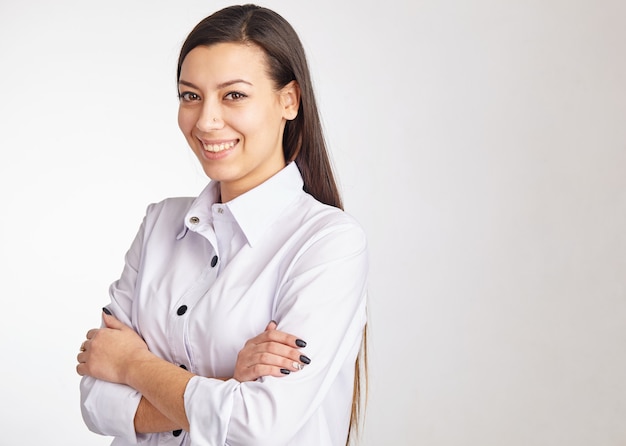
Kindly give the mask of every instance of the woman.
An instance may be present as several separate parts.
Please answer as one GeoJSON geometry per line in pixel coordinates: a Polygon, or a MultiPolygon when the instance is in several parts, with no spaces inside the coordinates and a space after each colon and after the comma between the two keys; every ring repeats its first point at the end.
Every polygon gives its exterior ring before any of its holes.
{"type": "Polygon", "coordinates": [[[103,327],[89,330],[78,357],[83,418],[92,431],[116,437],[113,444],[180,445],[345,445],[359,389],[357,356],[362,344],[366,318],[367,249],[363,231],[353,218],[344,213],[328,159],[303,48],[294,30],[281,16],[265,8],[247,5],[228,7],[204,19],[191,32],[182,47],[178,64],[179,126],[211,182],[196,198],[171,198],[149,206],[137,236],[127,254],[121,277],[110,288],[111,303],[103,309],[103,327]]]}

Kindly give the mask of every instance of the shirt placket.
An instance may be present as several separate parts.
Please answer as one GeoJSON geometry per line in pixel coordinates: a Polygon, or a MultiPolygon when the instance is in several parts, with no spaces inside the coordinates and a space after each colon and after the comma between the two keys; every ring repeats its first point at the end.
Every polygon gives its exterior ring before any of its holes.
{"type": "MultiPolygon", "coordinates": [[[[219,273],[220,258],[215,241],[215,235],[210,222],[202,222],[198,216],[191,216],[188,220],[190,224],[190,229],[206,238],[209,242],[211,249],[207,258],[207,262],[199,279],[186,293],[182,295],[172,307],[169,316],[169,332],[168,337],[174,360],[180,367],[195,373],[195,364],[193,351],[189,337],[189,319],[194,316],[200,301],[207,293],[216,280],[219,273]]],[[[193,241],[186,240],[187,244],[193,241]]]]}

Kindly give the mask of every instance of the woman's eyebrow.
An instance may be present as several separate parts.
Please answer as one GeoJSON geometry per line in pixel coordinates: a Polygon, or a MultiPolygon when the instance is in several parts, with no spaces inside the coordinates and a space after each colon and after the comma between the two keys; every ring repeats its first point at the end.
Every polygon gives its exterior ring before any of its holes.
{"type": "Polygon", "coordinates": [[[252,83],[242,79],[233,79],[235,80],[226,81],[217,85],[218,90],[219,89],[227,87],[231,85],[239,83],[243,83],[251,86],[253,85],[252,83]]]}
{"type": "MultiPolygon", "coordinates": [[[[226,81],[221,83],[217,85],[217,88],[220,89],[239,83],[243,83],[252,86],[254,85],[250,82],[243,79],[234,79],[232,80],[226,81]]],[[[196,85],[190,82],[180,79],[178,82],[179,85],[183,85],[196,89],[200,90],[199,89],[196,85]]]]}
{"type": "Polygon", "coordinates": [[[199,89],[197,86],[190,82],[186,81],[182,79],[179,79],[178,84],[181,85],[187,86],[195,89],[199,89]]]}

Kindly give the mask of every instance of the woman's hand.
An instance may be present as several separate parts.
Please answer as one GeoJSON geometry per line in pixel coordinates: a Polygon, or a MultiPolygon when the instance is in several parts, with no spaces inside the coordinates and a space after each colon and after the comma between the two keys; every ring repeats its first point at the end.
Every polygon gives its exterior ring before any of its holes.
{"type": "Polygon", "coordinates": [[[89,376],[106,381],[126,384],[126,371],[130,361],[152,356],[142,338],[131,328],[127,326],[111,315],[103,312],[104,327],[99,329],[92,329],[87,332],[86,339],[82,344],[77,359],[79,363],[76,368],[78,374],[82,376],[89,376]]]}
{"type": "Polygon", "coordinates": [[[263,333],[247,341],[243,348],[239,353],[233,377],[240,382],[253,381],[263,376],[270,376],[281,377],[302,369],[305,365],[310,363],[310,359],[298,350],[306,346],[305,342],[292,335],[276,330],[277,322],[271,321],[263,333]]]}

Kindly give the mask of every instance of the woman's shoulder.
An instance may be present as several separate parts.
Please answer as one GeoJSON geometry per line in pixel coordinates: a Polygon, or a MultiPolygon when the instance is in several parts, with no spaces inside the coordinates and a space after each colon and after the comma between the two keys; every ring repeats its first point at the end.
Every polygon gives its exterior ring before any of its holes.
{"type": "Polygon", "coordinates": [[[348,212],[337,207],[322,203],[309,194],[305,193],[300,196],[299,209],[304,211],[308,217],[316,216],[328,224],[348,224],[360,226],[359,222],[348,212]]]}
{"type": "Polygon", "coordinates": [[[310,196],[306,195],[300,198],[282,218],[278,226],[283,228],[282,235],[274,232],[274,237],[284,237],[283,246],[289,246],[293,248],[288,251],[294,253],[294,265],[305,265],[307,269],[312,265],[330,264],[336,261],[344,261],[348,259],[356,259],[366,265],[368,256],[368,243],[367,236],[363,227],[351,214],[341,209],[321,203],[310,196]]]}
{"type": "Polygon", "coordinates": [[[157,202],[150,203],[147,207],[144,219],[144,226],[146,230],[151,231],[158,227],[165,231],[176,230],[180,230],[183,226],[185,217],[192,205],[195,199],[194,197],[169,197],[157,202]]]}
{"type": "Polygon", "coordinates": [[[184,214],[188,211],[195,199],[195,197],[169,197],[160,201],[152,203],[148,205],[146,213],[148,216],[153,215],[169,214],[176,215],[184,214]]]}
{"type": "Polygon", "coordinates": [[[355,217],[345,210],[319,202],[313,197],[307,194],[304,194],[295,213],[299,213],[298,217],[293,216],[290,218],[295,218],[302,227],[309,227],[311,231],[319,236],[329,235],[331,233],[342,233],[344,237],[349,233],[356,239],[360,239],[364,244],[366,237],[365,232],[361,224],[355,217]]]}

